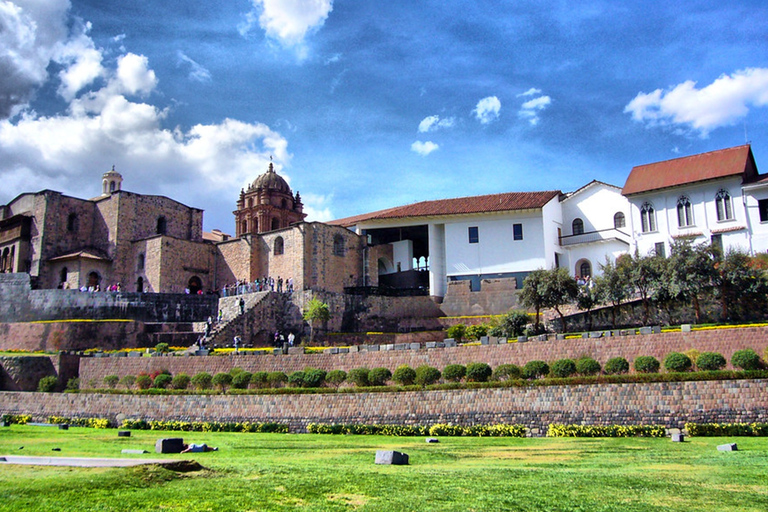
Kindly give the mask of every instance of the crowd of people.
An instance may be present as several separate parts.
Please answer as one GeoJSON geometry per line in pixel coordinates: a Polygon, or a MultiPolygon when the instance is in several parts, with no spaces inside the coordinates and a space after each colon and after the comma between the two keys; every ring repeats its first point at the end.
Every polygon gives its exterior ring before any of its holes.
{"type": "Polygon", "coordinates": [[[242,294],[268,291],[282,293],[286,293],[293,294],[293,279],[289,278],[285,280],[279,276],[277,278],[264,276],[263,278],[258,278],[252,282],[244,280],[239,280],[235,283],[224,286],[221,291],[221,297],[233,296],[242,294]]]}

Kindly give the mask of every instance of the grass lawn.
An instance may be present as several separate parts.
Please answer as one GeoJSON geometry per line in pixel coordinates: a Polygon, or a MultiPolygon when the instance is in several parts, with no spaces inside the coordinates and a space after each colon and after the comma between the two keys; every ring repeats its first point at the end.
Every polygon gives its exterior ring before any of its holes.
{"type": "Polygon", "coordinates": [[[768,438],[688,438],[685,443],[672,443],[669,439],[481,438],[441,438],[439,444],[426,444],[424,438],[298,434],[185,433],[134,431],[131,438],[118,438],[117,431],[74,428],[64,432],[55,428],[14,425],[0,430],[0,455],[95,457],[191,458],[203,464],[205,471],[182,474],[154,466],[123,468],[80,468],[37,466],[0,465],[0,510],[26,511],[272,511],[300,509],[314,511],[563,511],[768,511],[768,438]],[[170,456],[154,454],[154,440],[163,437],[183,437],[186,442],[205,442],[221,451],[170,456]],[[373,464],[376,449],[394,449],[410,454],[410,466],[380,466],[373,464]],[[739,452],[718,452],[715,445],[737,441],[739,452]],[[122,448],[149,450],[147,455],[122,455],[122,448]]]}

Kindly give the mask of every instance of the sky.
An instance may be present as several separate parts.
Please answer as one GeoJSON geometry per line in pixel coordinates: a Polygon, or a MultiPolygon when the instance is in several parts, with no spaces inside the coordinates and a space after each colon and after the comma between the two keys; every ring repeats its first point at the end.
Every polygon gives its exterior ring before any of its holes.
{"type": "Polygon", "coordinates": [[[594,179],[621,186],[633,166],[750,143],[759,169],[768,174],[768,5],[763,1],[529,1],[231,0],[222,3],[193,0],[0,0],[0,205],[22,193],[50,189],[84,199],[100,195],[101,175],[113,167],[124,176],[123,189],[138,193],[163,195],[204,210],[204,228],[234,233],[234,211],[239,192],[266,170],[270,160],[302,198],[309,220],[326,221],[419,201],[516,191],[575,190],[594,179]]]}

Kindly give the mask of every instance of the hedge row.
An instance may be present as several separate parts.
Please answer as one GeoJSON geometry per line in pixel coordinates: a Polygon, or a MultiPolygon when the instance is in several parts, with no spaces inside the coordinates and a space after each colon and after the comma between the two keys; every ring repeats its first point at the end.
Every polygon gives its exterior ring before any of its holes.
{"type": "Polygon", "coordinates": [[[114,426],[110,420],[105,418],[75,418],[52,416],[48,416],[48,423],[55,424],[67,424],[71,426],[104,429],[114,426]]]}
{"type": "Polygon", "coordinates": [[[170,420],[166,421],[156,420],[145,420],[141,419],[137,420],[126,419],[121,423],[121,428],[136,430],[153,430],[176,431],[199,432],[233,432],[256,433],[287,433],[289,429],[288,425],[276,423],[230,422],[200,422],[178,421],[170,420]]]}
{"type": "Polygon", "coordinates": [[[714,436],[718,437],[735,436],[768,436],[768,423],[710,423],[706,424],[686,423],[685,428],[689,436],[714,436]]]}
{"type": "Polygon", "coordinates": [[[547,437],[665,437],[666,433],[666,427],[658,425],[576,425],[550,424],[547,433],[547,437]]]}
{"type": "Polygon", "coordinates": [[[13,414],[2,414],[2,421],[11,424],[16,424],[23,425],[28,423],[32,419],[30,415],[20,414],[19,415],[13,414]]]}
{"type": "Polygon", "coordinates": [[[320,424],[312,423],[307,426],[308,433],[323,434],[374,435],[407,436],[452,436],[495,437],[526,437],[526,428],[521,425],[511,425],[505,424],[485,425],[463,426],[447,424],[437,424],[429,426],[421,425],[389,425],[329,424],[320,424]]]}

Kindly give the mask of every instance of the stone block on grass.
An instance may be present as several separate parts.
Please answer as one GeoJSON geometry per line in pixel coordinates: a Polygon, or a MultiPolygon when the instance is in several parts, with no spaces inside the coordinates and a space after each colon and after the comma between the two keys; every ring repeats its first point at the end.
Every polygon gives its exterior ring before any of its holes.
{"type": "Polygon", "coordinates": [[[673,433],[672,432],[671,437],[672,442],[684,442],[684,434],[682,433],[673,433]]]}
{"type": "Polygon", "coordinates": [[[452,338],[446,338],[448,339],[444,339],[443,343],[444,343],[446,348],[456,347],[457,345],[456,340],[452,338]]]}
{"type": "Polygon", "coordinates": [[[409,457],[407,454],[396,451],[382,450],[377,450],[375,460],[375,464],[396,465],[408,465],[409,461],[409,457]]]}
{"type": "Polygon", "coordinates": [[[156,441],[155,449],[156,453],[180,453],[184,448],[183,438],[163,438],[156,441]]]}
{"type": "Polygon", "coordinates": [[[145,450],[141,449],[123,449],[120,453],[127,454],[144,454],[149,453],[145,450]]]}
{"type": "Polygon", "coordinates": [[[431,437],[430,438],[426,438],[426,443],[430,444],[433,443],[439,443],[439,439],[431,437]]]}
{"type": "Polygon", "coordinates": [[[118,431],[118,437],[129,437],[131,436],[131,432],[129,431],[118,431]]]}
{"type": "Polygon", "coordinates": [[[718,445],[716,450],[721,451],[738,451],[737,444],[735,443],[726,443],[728,444],[718,445]]]}

